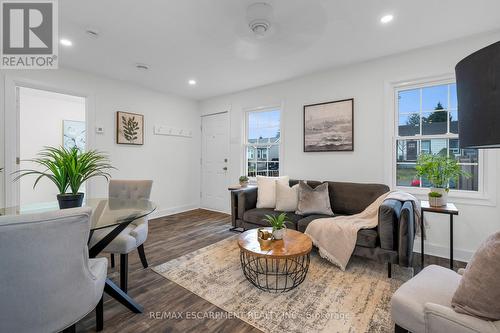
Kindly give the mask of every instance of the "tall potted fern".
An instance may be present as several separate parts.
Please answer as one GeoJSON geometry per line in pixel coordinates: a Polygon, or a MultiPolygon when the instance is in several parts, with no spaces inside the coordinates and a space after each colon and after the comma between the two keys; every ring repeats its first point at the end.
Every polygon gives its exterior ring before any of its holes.
{"type": "Polygon", "coordinates": [[[33,175],[37,176],[34,183],[33,188],[35,188],[42,178],[46,178],[53,182],[58,189],[59,193],[57,197],[60,209],[82,207],[84,193],[78,191],[84,182],[94,177],[103,177],[107,180],[111,177],[108,171],[114,169],[111,165],[107,156],[99,151],[93,150],[82,152],[76,147],[69,149],[62,147],[58,148],[52,147],[45,147],[38,155],[38,157],[27,161],[32,162],[42,167],[45,171],[41,171],[34,169],[24,169],[18,171],[19,175],[14,180],[18,180],[24,176],[33,175]]]}

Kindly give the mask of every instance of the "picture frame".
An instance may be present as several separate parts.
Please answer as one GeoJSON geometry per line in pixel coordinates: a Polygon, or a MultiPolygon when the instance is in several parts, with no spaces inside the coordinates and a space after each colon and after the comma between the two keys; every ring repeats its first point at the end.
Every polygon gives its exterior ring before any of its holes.
{"type": "Polygon", "coordinates": [[[75,147],[81,151],[85,151],[86,141],[86,121],[67,120],[63,120],[63,124],[62,126],[63,130],[62,137],[62,145],[64,148],[69,150],[75,147]]]}
{"type": "Polygon", "coordinates": [[[116,111],[116,140],[117,144],[136,145],[144,145],[144,116],[140,114],[120,111],[116,111]]]}
{"type": "Polygon", "coordinates": [[[303,144],[304,152],[325,152],[354,151],[354,98],[307,105],[304,105],[303,112],[303,144]]]}

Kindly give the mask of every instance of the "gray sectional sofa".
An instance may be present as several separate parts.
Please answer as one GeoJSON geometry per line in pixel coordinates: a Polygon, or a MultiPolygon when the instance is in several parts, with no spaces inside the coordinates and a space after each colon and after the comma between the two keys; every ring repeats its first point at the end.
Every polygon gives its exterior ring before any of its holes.
{"type": "MultiPolygon", "coordinates": [[[[384,201],[379,212],[379,224],[375,229],[359,230],[354,255],[371,259],[388,264],[388,276],[391,277],[391,264],[396,264],[408,267],[412,265],[413,255],[413,246],[415,234],[415,225],[413,207],[412,202],[402,202],[395,200],[389,199],[384,201]]],[[[379,184],[366,184],[328,181],[329,194],[332,209],[335,216],[356,214],[362,211],[377,198],[384,193],[388,192],[389,188],[385,185],[379,184]]],[[[257,187],[253,187],[231,191],[232,213],[232,222],[233,228],[241,228],[245,230],[269,225],[263,219],[266,214],[280,214],[272,209],[256,208],[257,198],[257,187]]],[[[308,224],[315,219],[330,216],[316,215],[303,216],[292,213],[286,213],[290,221],[286,227],[304,232],[308,224]]],[[[323,183],[318,181],[307,181],[307,184],[314,188],[323,183]]],[[[290,186],[297,184],[299,180],[290,180],[290,186]]]]}

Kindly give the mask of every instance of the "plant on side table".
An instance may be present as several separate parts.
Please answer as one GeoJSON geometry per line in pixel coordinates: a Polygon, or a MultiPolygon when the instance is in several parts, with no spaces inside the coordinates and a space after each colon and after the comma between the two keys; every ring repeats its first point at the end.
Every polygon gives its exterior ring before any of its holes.
{"type": "Polygon", "coordinates": [[[283,239],[283,236],[286,229],[286,225],[285,222],[288,221],[288,217],[287,217],[286,213],[282,213],[278,215],[266,215],[264,220],[268,222],[272,227],[273,228],[272,230],[273,238],[277,240],[283,239]]]}
{"type": "Polygon", "coordinates": [[[240,176],[239,179],[239,183],[241,187],[246,187],[248,186],[249,178],[246,176],[240,176]]]}
{"type": "Polygon", "coordinates": [[[416,165],[417,177],[424,177],[431,183],[431,187],[429,195],[429,204],[432,206],[443,206],[447,204],[447,200],[449,189],[450,181],[454,180],[457,181],[460,176],[469,178],[470,174],[462,170],[460,166],[455,158],[441,155],[421,154],[418,158],[416,165]]]}
{"type": "Polygon", "coordinates": [[[107,156],[99,151],[93,150],[86,152],[82,152],[77,148],[67,149],[63,147],[59,148],[47,147],[38,154],[38,158],[28,160],[46,169],[42,171],[31,169],[18,170],[19,175],[14,179],[17,180],[28,175],[34,175],[38,176],[33,184],[34,189],[41,179],[47,178],[57,186],[59,193],[57,197],[58,202],[61,209],[78,207],[82,206],[84,194],[78,191],[84,182],[94,177],[103,177],[107,180],[111,177],[107,170],[115,169],[111,165],[107,156]]]}

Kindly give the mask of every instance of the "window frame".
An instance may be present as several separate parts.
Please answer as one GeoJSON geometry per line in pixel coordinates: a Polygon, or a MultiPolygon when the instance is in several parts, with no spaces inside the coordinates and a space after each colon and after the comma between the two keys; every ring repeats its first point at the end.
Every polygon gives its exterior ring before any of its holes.
{"type": "MultiPolygon", "coordinates": [[[[397,185],[397,141],[399,140],[452,139],[458,139],[458,133],[449,133],[449,124],[447,134],[430,135],[399,136],[399,114],[398,95],[400,91],[416,89],[440,85],[457,83],[454,75],[449,75],[437,78],[428,78],[417,80],[396,82],[390,84],[390,94],[392,101],[392,110],[390,119],[392,132],[391,147],[391,162],[390,181],[393,188],[411,193],[422,199],[426,198],[429,188],[421,187],[401,186],[397,185]]],[[[496,182],[491,186],[487,186],[486,177],[490,180],[497,178],[489,172],[496,169],[496,164],[492,158],[488,158],[488,153],[482,150],[478,150],[478,191],[460,190],[450,189],[449,196],[459,203],[469,203],[473,202],[477,204],[490,205],[494,205],[494,201],[496,196],[495,190],[496,182]]],[[[420,116],[420,128],[422,131],[422,119],[420,116]]],[[[421,109],[419,113],[421,116],[421,109]]]]}
{"type": "MultiPolygon", "coordinates": [[[[280,129],[280,138],[279,143],[252,144],[252,146],[258,147],[278,146],[279,156],[279,167],[278,169],[279,175],[283,175],[283,127],[282,123],[283,117],[282,118],[283,112],[283,105],[278,104],[274,105],[251,108],[244,109],[243,140],[243,152],[242,156],[243,164],[243,174],[247,175],[251,184],[256,182],[256,177],[252,177],[248,176],[248,165],[247,154],[248,149],[249,117],[250,113],[277,111],[279,112],[280,120],[279,131],[280,129]]],[[[259,154],[255,153],[254,159],[256,164],[258,161],[258,155],[259,154]]],[[[269,162],[266,157],[266,163],[270,163],[269,162]]]]}

